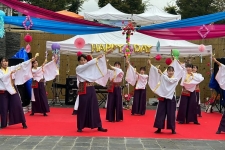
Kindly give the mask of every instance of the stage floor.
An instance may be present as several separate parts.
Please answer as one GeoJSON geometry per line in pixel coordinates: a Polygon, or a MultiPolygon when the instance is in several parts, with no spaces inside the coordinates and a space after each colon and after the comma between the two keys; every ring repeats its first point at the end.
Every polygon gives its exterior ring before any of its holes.
{"type": "Polygon", "coordinates": [[[162,134],[155,134],[154,131],[156,130],[153,126],[155,114],[155,110],[147,110],[146,115],[142,116],[131,116],[130,110],[124,110],[124,121],[120,122],[112,123],[106,121],[105,119],[106,109],[100,109],[103,127],[108,129],[108,132],[105,133],[99,132],[95,129],[84,129],[82,133],[76,132],[76,116],[71,115],[74,108],[55,108],[53,107],[47,117],[45,117],[41,114],[36,114],[33,116],[26,114],[28,129],[22,129],[21,124],[10,126],[4,129],[0,130],[1,135],[31,136],[62,136],[95,137],[99,137],[122,138],[149,138],[172,139],[188,139],[221,140],[225,140],[225,134],[219,134],[221,135],[214,134],[217,130],[222,114],[217,113],[207,114],[203,112],[202,117],[198,118],[201,125],[187,124],[181,125],[176,123],[176,130],[177,134],[173,135],[171,134],[171,130],[162,130],[162,134]]]}

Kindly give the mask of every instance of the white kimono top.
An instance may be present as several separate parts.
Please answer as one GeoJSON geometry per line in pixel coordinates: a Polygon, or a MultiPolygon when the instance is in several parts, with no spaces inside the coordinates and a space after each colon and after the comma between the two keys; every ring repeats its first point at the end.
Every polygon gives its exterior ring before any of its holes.
{"type": "Polygon", "coordinates": [[[137,75],[135,68],[134,68],[130,65],[129,64],[127,71],[125,80],[130,84],[133,86],[135,86],[135,89],[145,89],[146,87],[146,85],[148,81],[148,75],[144,74],[143,75],[139,74],[137,75]],[[136,87],[135,85],[136,83],[136,87]]]}
{"type": "Polygon", "coordinates": [[[221,63],[221,66],[220,64],[219,69],[217,73],[215,78],[217,81],[221,89],[225,90],[225,65],[221,63]]]}
{"type": "Polygon", "coordinates": [[[170,78],[166,75],[164,74],[160,75],[158,72],[158,69],[154,66],[152,64],[150,70],[149,75],[149,79],[148,83],[150,87],[150,88],[154,93],[163,98],[170,99],[172,99],[174,95],[176,86],[178,85],[178,79],[174,77],[170,78]]]}
{"type": "Polygon", "coordinates": [[[15,66],[7,67],[7,69],[6,70],[2,69],[4,68],[0,69],[0,90],[5,91],[7,91],[12,95],[16,93],[16,91],[12,82],[13,78],[15,81],[15,85],[21,85],[25,83],[27,81],[32,78],[31,65],[32,67],[31,60],[29,60],[15,66]],[[11,72],[15,70],[17,70],[16,72],[11,75],[11,72]]]}

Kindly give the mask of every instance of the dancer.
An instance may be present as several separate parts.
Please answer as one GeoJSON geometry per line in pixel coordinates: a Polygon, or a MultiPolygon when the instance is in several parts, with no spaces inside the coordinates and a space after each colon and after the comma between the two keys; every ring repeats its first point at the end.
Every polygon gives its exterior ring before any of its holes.
{"type": "Polygon", "coordinates": [[[99,111],[98,102],[93,82],[103,77],[107,74],[107,67],[105,59],[105,56],[101,55],[96,58],[91,60],[87,63],[87,56],[83,54],[81,53],[82,52],[78,53],[78,58],[79,66],[77,66],[76,70],[77,78],[79,82],[78,92],[79,98],[79,103],[77,113],[77,128],[78,128],[77,132],[82,132],[82,129],[86,127],[89,128],[93,129],[94,128],[98,128],[98,131],[105,132],[107,132],[107,129],[102,128],[102,124],[99,111]]]}
{"type": "Polygon", "coordinates": [[[126,79],[126,81],[133,86],[135,86],[135,89],[133,102],[131,114],[133,115],[135,114],[144,115],[146,110],[146,86],[148,78],[148,75],[145,74],[145,70],[146,71],[145,67],[141,67],[140,69],[140,73],[136,72],[136,69],[131,66],[129,61],[127,57],[128,70],[127,68],[126,79]]]}
{"type": "MultiPolygon", "coordinates": [[[[221,89],[225,90],[225,81],[224,83],[225,75],[225,65],[216,60],[216,59],[217,58],[213,57],[214,62],[218,64],[219,68],[218,72],[217,73],[215,78],[217,81],[221,89]]],[[[222,117],[217,131],[216,134],[221,134],[221,132],[225,132],[225,111],[222,117]]]]}
{"type": "Polygon", "coordinates": [[[32,97],[31,102],[32,100],[32,106],[31,110],[32,110],[30,115],[33,116],[35,112],[36,113],[43,113],[44,116],[48,116],[47,115],[46,113],[50,112],[48,101],[46,94],[46,92],[44,82],[47,81],[53,80],[58,74],[58,69],[55,62],[56,62],[56,59],[55,59],[47,64],[47,60],[43,63],[41,67],[38,67],[38,61],[36,60],[32,62],[32,71],[33,75],[32,88],[32,97]]]}
{"type": "Polygon", "coordinates": [[[31,61],[35,60],[35,58],[33,58],[18,65],[14,66],[8,67],[8,59],[4,57],[0,60],[1,64],[0,75],[0,104],[1,124],[1,128],[5,128],[7,127],[7,123],[8,113],[9,115],[9,125],[12,125],[22,123],[23,128],[26,129],[27,127],[25,118],[22,106],[21,99],[17,90],[16,85],[20,85],[25,83],[27,81],[32,78],[31,67],[31,61]]]}
{"type": "Polygon", "coordinates": [[[181,124],[192,122],[194,122],[194,124],[200,125],[197,118],[197,108],[196,110],[197,105],[197,101],[195,89],[196,89],[196,85],[197,85],[204,80],[204,79],[201,74],[193,73],[192,71],[193,65],[191,64],[186,64],[186,68],[183,75],[182,80],[180,85],[183,87],[181,96],[179,108],[177,116],[177,121],[181,124]]]}
{"type": "MultiPolygon", "coordinates": [[[[199,117],[202,117],[201,112],[201,107],[200,103],[201,105],[200,93],[200,89],[199,85],[200,84],[196,85],[196,89],[195,89],[197,101],[197,113],[199,117]]],[[[195,73],[200,74],[196,72],[199,70],[198,69],[198,66],[194,65],[193,66],[193,73],[195,73]]]]}
{"type": "Polygon", "coordinates": [[[121,88],[121,84],[123,77],[124,73],[121,69],[120,70],[121,66],[120,62],[115,62],[114,65],[114,67],[110,65],[110,68],[113,70],[108,70],[108,74],[110,79],[110,82],[108,86],[108,98],[107,102],[106,119],[110,122],[115,122],[115,119],[117,123],[118,122],[122,120],[123,120],[123,109],[121,88]]]}
{"type": "MultiPolygon", "coordinates": [[[[176,134],[175,127],[175,120],[176,106],[175,93],[175,89],[178,84],[178,80],[176,76],[174,78],[174,71],[181,72],[179,71],[184,69],[180,66],[178,64],[175,71],[173,66],[169,66],[166,73],[165,74],[161,72],[161,70],[152,65],[150,60],[148,60],[148,64],[150,65],[149,79],[148,83],[152,91],[158,95],[159,97],[159,101],[156,114],[154,125],[155,128],[159,128],[154,132],[157,133],[161,133],[161,129],[165,129],[165,120],[167,117],[167,129],[171,129],[172,130],[172,134],[176,134]]],[[[173,63],[180,64],[175,59],[173,63]]]]}

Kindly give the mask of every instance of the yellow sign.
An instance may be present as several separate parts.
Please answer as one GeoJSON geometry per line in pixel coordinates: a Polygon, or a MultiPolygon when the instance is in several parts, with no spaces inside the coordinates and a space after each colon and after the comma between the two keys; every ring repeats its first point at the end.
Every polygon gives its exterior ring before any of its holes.
{"type": "MultiPolygon", "coordinates": [[[[111,49],[118,48],[120,53],[122,53],[122,49],[124,45],[125,44],[92,44],[91,47],[91,52],[99,52],[101,51],[105,52],[111,49]]],[[[150,53],[152,46],[148,45],[139,45],[135,44],[133,45],[134,49],[134,52],[139,53],[150,53]]]]}

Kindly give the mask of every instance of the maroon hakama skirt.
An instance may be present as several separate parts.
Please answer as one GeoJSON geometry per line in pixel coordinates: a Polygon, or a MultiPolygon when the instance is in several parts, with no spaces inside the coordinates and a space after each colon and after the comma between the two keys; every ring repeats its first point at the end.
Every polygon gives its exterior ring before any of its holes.
{"type": "Polygon", "coordinates": [[[197,104],[197,113],[200,117],[201,115],[201,107],[199,103],[200,99],[200,92],[196,92],[197,104]]]}
{"type": "Polygon", "coordinates": [[[160,129],[164,129],[165,127],[165,120],[167,117],[167,129],[170,129],[175,130],[175,124],[176,102],[175,98],[174,96],[172,100],[170,99],[164,99],[164,101],[159,100],[159,101],[156,114],[154,125],[154,127],[160,129]]]}
{"type": "Polygon", "coordinates": [[[87,87],[86,88],[86,94],[80,95],[79,96],[79,104],[77,112],[77,126],[78,130],[81,130],[86,127],[87,128],[91,128],[91,129],[95,128],[102,127],[102,123],[101,121],[99,109],[98,102],[94,86],[89,86],[87,87]]]}
{"type": "Polygon", "coordinates": [[[220,122],[220,124],[218,130],[218,131],[222,131],[225,132],[225,111],[220,122]]]}
{"type": "Polygon", "coordinates": [[[110,122],[114,122],[116,119],[116,122],[118,122],[122,120],[123,120],[123,107],[122,100],[121,87],[114,87],[114,88],[113,92],[109,92],[108,95],[107,107],[106,116],[106,120],[108,120],[110,122]]]}
{"type": "Polygon", "coordinates": [[[135,89],[133,102],[132,109],[131,113],[133,114],[137,114],[144,115],[146,110],[146,89],[137,89],[136,91],[135,89]]]}
{"type": "Polygon", "coordinates": [[[8,115],[9,113],[9,125],[19,124],[20,123],[24,123],[26,122],[22,106],[22,103],[20,97],[18,93],[18,90],[16,88],[17,92],[17,93],[12,95],[7,91],[4,91],[4,93],[0,93],[0,105],[1,123],[1,128],[7,127],[7,123],[8,115]]]}
{"type": "Polygon", "coordinates": [[[38,86],[37,88],[33,88],[34,95],[35,99],[35,101],[32,101],[32,113],[45,113],[50,112],[49,106],[48,102],[45,88],[44,83],[45,82],[38,82],[38,86]]]}
{"type": "Polygon", "coordinates": [[[177,121],[181,123],[187,123],[191,122],[198,123],[197,114],[197,105],[196,92],[194,91],[195,92],[190,92],[190,96],[186,96],[182,95],[180,100],[180,104],[177,116],[177,121]]]}

